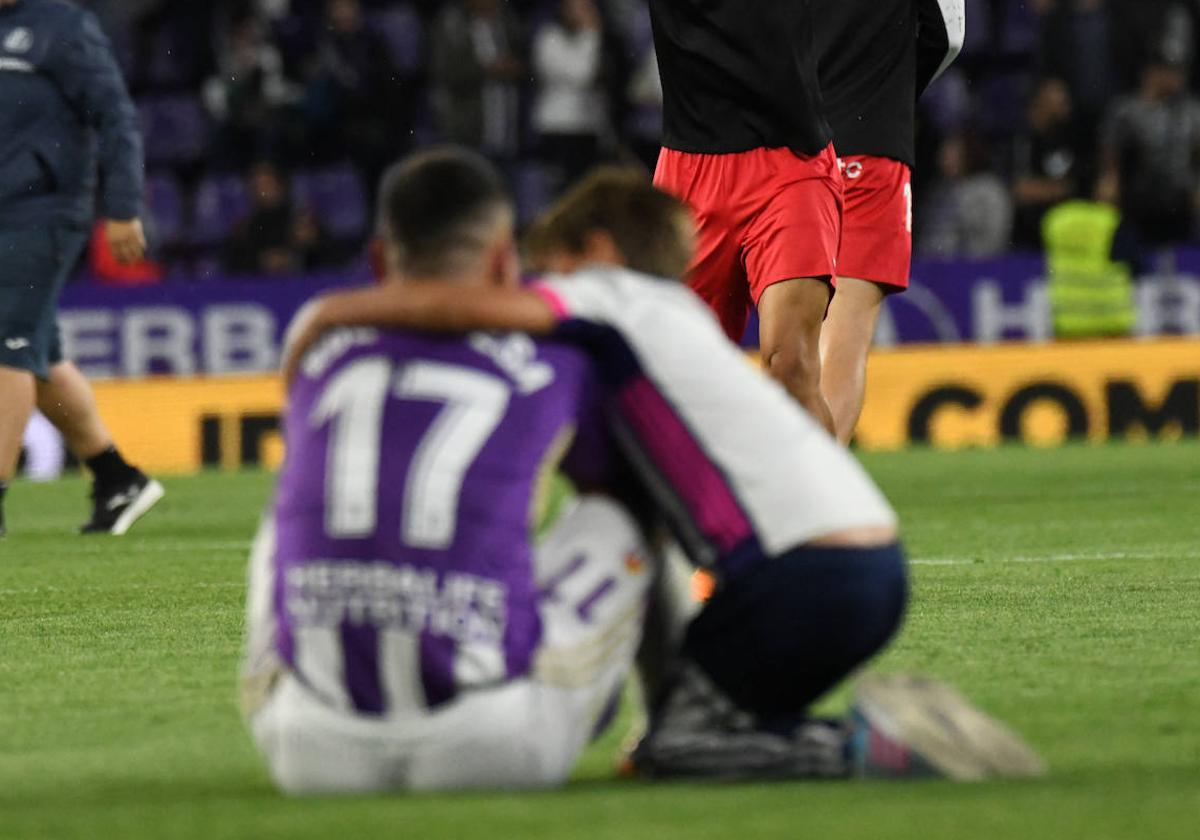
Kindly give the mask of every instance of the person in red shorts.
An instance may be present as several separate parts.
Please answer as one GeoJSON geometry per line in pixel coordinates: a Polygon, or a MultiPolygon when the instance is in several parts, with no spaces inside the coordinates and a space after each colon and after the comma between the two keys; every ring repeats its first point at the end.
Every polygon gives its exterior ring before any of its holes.
{"type": "Polygon", "coordinates": [[[830,299],[841,237],[842,183],[830,128],[823,115],[818,79],[813,2],[766,0],[650,0],[651,17],[664,94],[664,145],[654,183],[689,204],[698,223],[699,251],[689,276],[691,286],[716,314],[730,339],[741,340],[753,305],[759,307],[761,352],[767,370],[831,433],[834,421],[821,387],[820,333],[830,299]]]}
{"type": "Polygon", "coordinates": [[[911,259],[913,200],[910,175],[915,156],[915,105],[918,97],[951,63],[962,47],[965,25],[964,0],[817,0],[817,35],[821,56],[819,75],[826,112],[841,161],[844,184],[844,216],[836,282],[837,290],[821,334],[822,383],[833,417],[837,436],[844,444],[851,441],[863,406],[868,355],[884,297],[908,288],[911,259]]]}

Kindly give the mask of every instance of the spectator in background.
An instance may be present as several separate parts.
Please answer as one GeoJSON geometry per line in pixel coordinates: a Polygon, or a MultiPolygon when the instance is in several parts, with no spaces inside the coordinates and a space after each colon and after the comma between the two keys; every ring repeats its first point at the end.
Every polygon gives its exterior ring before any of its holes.
{"type": "Polygon", "coordinates": [[[625,117],[616,124],[624,129],[624,140],[631,152],[651,173],[655,169],[661,148],[663,120],[663,88],[652,35],[652,28],[648,8],[642,5],[639,12],[630,16],[626,36],[629,71],[623,90],[616,92],[628,108],[625,117]]]}
{"type": "Polygon", "coordinates": [[[1072,111],[1069,91],[1063,80],[1052,78],[1043,80],[1037,85],[1028,110],[1028,127],[1025,134],[1016,139],[1014,153],[1014,195],[1016,206],[1014,243],[1023,248],[1040,249],[1042,241],[1042,220],[1049,209],[1075,195],[1080,183],[1071,127],[1072,111]]]}
{"type": "Polygon", "coordinates": [[[251,14],[244,14],[229,21],[217,43],[217,73],[206,82],[203,93],[206,107],[218,124],[214,155],[218,164],[241,170],[254,159],[279,152],[281,126],[287,122],[286,109],[300,101],[300,89],[285,76],[283,57],[269,37],[269,30],[263,22],[251,14]]]}
{"type": "Polygon", "coordinates": [[[520,150],[520,110],[519,83],[526,72],[519,23],[500,0],[450,0],[435,22],[430,45],[431,76],[438,128],[444,139],[476,148],[495,159],[505,161],[515,158],[520,150]]]}
{"type": "Polygon", "coordinates": [[[954,136],[944,142],[939,153],[939,178],[926,201],[921,205],[917,235],[917,249],[922,255],[941,258],[964,257],[980,258],[998,255],[1010,247],[1014,212],[1011,197],[1003,181],[987,169],[986,151],[977,136],[954,136]]]}
{"type": "MultiPolygon", "coordinates": [[[[1174,37],[1188,39],[1188,54],[1194,54],[1194,37],[1200,21],[1200,0],[1108,0],[1110,16],[1116,36],[1113,57],[1122,90],[1136,89],[1140,85],[1142,69],[1154,61],[1165,33],[1173,33],[1174,37]]],[[[1194,71],[1191,80],[1194,87],[1200,80],[1194,71]]]]}
{"type": "Polygon", "coordinates": [[[574,182],[599,160],[602,136],[606,133],[606,109],[600,83],[603,70],[603,37],[601,16],[593,0],[561,0],[556,18],[540,29],[534,41],[533,62],[537,87],[537,94],[533,115],[533,125],[540,138],[541,158],[556,169],[562,182],[574,182]]]}
{"type": "Polygon", "coordinates": [[[1197,190],[1200,185],[1200,103],[1187,89],[1188,58],[1181,40],[1167,38],[1153,62],[1144,69],[1139,91],[1114,103],[1103,132],[1105,192],[1114,197],[1123,215],[1122,231],[1117,235],[1121,256],[1139,269],[1143,268],[1145,249],[1186,240],[1195,234],[1197,190]]]}
{"type": "Polygon", "coordinates": [[[375,31],[368,27],[359,0],[327,0],[325,25],[320,33],[309,69],[306,107],[311,140],[320,158],[330,160],[348,156],[364,168],[370,180],[395,156],[399,143],[408,136],[395,131],[391,118],[400,108],[402,92],[397,89],[387,45],[375,31]]]}
{"type": "MultiPolygon", "coordinates": [[[[137,71],[129,81],[131,88],[158,90],[194,88],[213,72],[215,65],[212,43],[220,3],[185,3],[157,2],[139,3],[135,1],[131,4],[137,12],[123,10],[132,24],[133,46],[137,71]]],[[[123,0],[117,5],[125,5],[128,0],[123,0]]]]}
{"type": "Polygon", "coordinates": [[[224,269],[233,275],[254,274],[274,276],[316,270],[329,263],[329,243],[311,211],[296,208],[281,173],[272,163],[259,163],[253,167],[248,179],[252,205],[249,215],[238,224],[225,249],[224,269]]]}
{"type": "Polygon", "coordinates": [[[1096,141],[1097,131],[1109,102],[1118,89],[1118,80],[1113,56],[1122,33],[1114,27],[1105,0],[1053,0],[1043,19],[1038,55],[1038,65],[1042,76],[1062,79],[1067,86],[1072,105],[1077,165],[1086,173],[1094,173],[1097,154],[1096,141]]]}

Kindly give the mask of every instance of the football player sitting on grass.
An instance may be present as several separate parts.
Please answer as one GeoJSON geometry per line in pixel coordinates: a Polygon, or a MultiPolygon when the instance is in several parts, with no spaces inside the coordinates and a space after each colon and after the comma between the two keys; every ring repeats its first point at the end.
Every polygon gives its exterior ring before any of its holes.
{"type": "Polygon", "coordinates": [[[693,615],[678,607],[678,590],[659,569],[654,626],[645,644],[669,655],[643,659],[650,698],[650,730],[629,759],[633,773],[651,777],[768,778],[904,777],[935,774],[964,779],[1038,774],[1042,764],[1020,740],[940,682],[905,675],[863,679],[850,718],[830,722],[809,717],[810,706],[886,646],[900,626],[907,599],[906,569],[894,512],[861,466],[775,383],[749,365],[699,300],[678,281],[691,257],[693,234],[686,208],[633,173],[609,170],[589,177],[542,220],[532,239],[535,262],[552,273],[529,288],[479,287],[468,294],[445,284],[415,282],[333,294],[314,303],[295,325],[285,363],[292,374],[306,354],[329,328],[370,326],[454,332],[485,329],[517,331],[573,344],[587,352],[600,377],[612,432],[687,557],[716,580],[714,595],[693,615]]]}

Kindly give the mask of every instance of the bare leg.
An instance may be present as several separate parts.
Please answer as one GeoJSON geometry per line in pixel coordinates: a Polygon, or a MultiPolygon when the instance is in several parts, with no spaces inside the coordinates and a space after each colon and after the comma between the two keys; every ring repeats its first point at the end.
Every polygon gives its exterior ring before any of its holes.
{"type": "Polygon", "coordinates": [[[884,297],[881,287],[875,283],[851,278],[838,278],[838,292],[832,302],[820,338],[823,390],[833,414],[838,442],[850,444],[863,407],[868,356],[884,297]]]}
{"type": "Polygon", "coordinates": [[[51,368],[49,380],[37,382],[37,404],[40,411],[61,431],[68,446],[80,460],[87,460],[107,450],[114,443],[100,416],[90,384],[74,364],[70,362],[62,362],[51,368]]]}
{"type": "Polygon", "coordinates": [[[830,299],[830,289],[826,283],[813,277],[776,283],[767,288],[759,302],[761,348],[765,367],[819,423],[833,434],[834,430],[833,416],[821,388],[820,340],[822,325],[830,299]]]}
{"type": "Polygon", "coordinates": [[[0,483],[8,483],[15,475],[25,429],[33,412],[35,397],[34,376],[27,371],[0,366],[0,483]]]}
{"type": "Polygon", "coordinates": [[[125,461],[113,444],[111,436],[100,417],[91,386],[81,372],[70,361],[54,365],[47,381],[38,383],[37,396],[39,409],[62,433],[69,447],[87,466],[94,478],[92,519],[81,528],[81,533],[105,533],[119,536],[124,534],[165,495],[162,486],[125,461]]]}

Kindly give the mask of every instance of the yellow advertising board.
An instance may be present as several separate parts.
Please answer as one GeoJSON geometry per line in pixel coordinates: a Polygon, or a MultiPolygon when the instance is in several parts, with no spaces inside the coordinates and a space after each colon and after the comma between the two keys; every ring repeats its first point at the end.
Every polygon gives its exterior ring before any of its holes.
{"type": "MultiPolygon", "coordinates": [[[[857,438],[862,449],[897,449],[915,443],[947,448],[996,445],[1007,440],[1049,446],[1073,437],[1101,441],[1111,438],[1200,436],[1200,340],[1177,340],[1087,342],[985,347],[941,347],[880,351],[872,357],[867,399],[857,438]]],[[[278,419],[284,394],[277,376],[239,378],[154,379],[97,383],[96,390],[103,414],[123,448],[143,467],[158,472],[188,472],[204,467],[277,466],[282,456],[278,419]]]]}
{"type": "Polygon", "coordinates": [[[192,472],[202,467],[275,466],[281,461],[282,446],[278,432],[284,390],[278,376],[254,377],[188,378],[152,378],[143,380],[96,382],[95,388],[102,415],[129,458],[147,470],[162,472],[192,472]]]}
{"type": "Polygon", "coordinates": [[[874,354],[869,372],[867,398],[859,430],[859,444],[865,449],[897,449],[916,442],[946,448],[990,446],[1009,441],[1051,446],[1071,437],[1099,441],[1118,438],[1195,436],[1200,433],[1200,341],[1187,339],[1143,341],[1115,341],[891,350],[874,354]]]}

